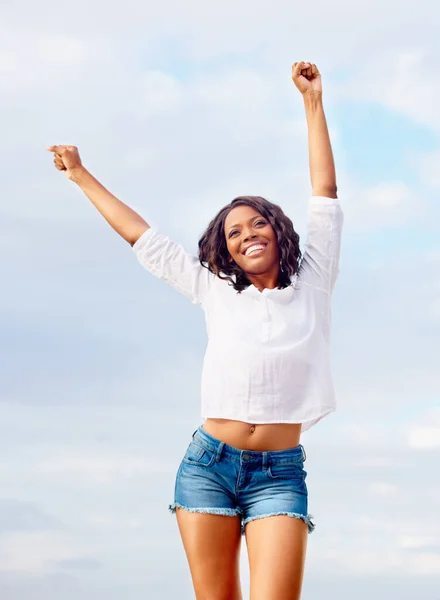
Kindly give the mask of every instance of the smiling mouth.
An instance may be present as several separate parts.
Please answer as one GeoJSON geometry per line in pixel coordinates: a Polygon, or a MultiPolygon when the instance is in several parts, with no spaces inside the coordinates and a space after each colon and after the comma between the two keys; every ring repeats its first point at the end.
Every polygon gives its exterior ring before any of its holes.
{"type": "Polygon", "coordinates": [[[252,257],[261,255],[265,250],[267,246],[267,244],[255,244],[255,246],[250,247],[250,249],[243,254],[247,257],[252,257]]]}

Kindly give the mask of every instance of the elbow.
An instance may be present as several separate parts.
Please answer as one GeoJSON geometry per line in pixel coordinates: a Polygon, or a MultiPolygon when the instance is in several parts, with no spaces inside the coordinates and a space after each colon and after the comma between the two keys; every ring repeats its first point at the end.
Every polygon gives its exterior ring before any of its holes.
{"type": "Polygon", "coordinates": [[[337,188],[336,184],[333,186],[328,186],[321,185],[313,188],[312,196],[321,196],[336,199],[338,198],[337,193],[337,188]]]}
{"type": "Polygon", "coordinates": [[[129,237],[125,238],[128,243],[133,247],[135,243],[136,243],[145,232],[151,228],[146,222],[143,222],[142,224],[131,233],[129,237]]]}

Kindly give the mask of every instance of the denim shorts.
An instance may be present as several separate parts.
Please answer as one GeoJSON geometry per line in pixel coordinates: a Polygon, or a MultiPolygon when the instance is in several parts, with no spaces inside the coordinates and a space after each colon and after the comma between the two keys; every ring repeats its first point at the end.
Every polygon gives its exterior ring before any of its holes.
{"type": "Polygon", "coordinates": [[[232,516],[241,515],[241,533],[244,534],[246,523],[259,518],[281,515],[302,519],[307,525],[310,534],[315,527],[308,512],[308,494],[305,480],[307,475],[303,467],[306,456],[304,448],[301,444],[293,448],[279,451],[258,451],[240,450],[213,437],[200,426],[195,432],[177,471],[173,504],[169,504],[169,512],[174,513],[177,507],[193,512],[232,516]]]}

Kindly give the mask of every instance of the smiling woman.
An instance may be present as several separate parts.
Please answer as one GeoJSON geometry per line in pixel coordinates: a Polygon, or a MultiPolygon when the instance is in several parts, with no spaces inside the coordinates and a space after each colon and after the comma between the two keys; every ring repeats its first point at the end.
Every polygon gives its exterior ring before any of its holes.
{"type": "Polygon", "coordinates": [[[322,102],[321,76],[315,64],[300,62],[292,66],[292,79],[304,99],[309,135],[310,171],[313,193],[309,201],[307,239],[302,257],[294,225],[279,206],[259,196],[239,196],[219,211],[199,240],[199,257],[191,256],[181,246],[150,226],[143,218],[105,189],[82,165],[76,146],[51,146],[56,168],[78,184],[117,233],[129,242],[143,267],[204,308],[208,334],[201,386],[203,424],[194,433],[176,474],[174,502],[168,507],[176,516],[188,560],[197,598],[242,600],[238,570],[241,536],[246,535],[251,575],[251,600],[299,600],[301,590],[307,534],[315,530],[308,509],[304,448],[299,436],[336,408],[329,356],[331,294],[337,277],[343,217],[336,191],[334,163],[322,102]]]}
{"type": "Polygon", "coordinates": [[[220,210],[208,226],[199,242],[199,257],[201,264],[219,277],[229,281],[237,292],[241,292],[252,283],[260,290],[286,287],[291,284],[291,277],[298,271],[301,255],[299,244],[299,236],[294,229],[292,221],[279,206],[259,196],[242,196],[236,198],[229,204],[220,210]],[[256,243],[263,244],[264,250],[250,254],[248,248],[256,243]]]}

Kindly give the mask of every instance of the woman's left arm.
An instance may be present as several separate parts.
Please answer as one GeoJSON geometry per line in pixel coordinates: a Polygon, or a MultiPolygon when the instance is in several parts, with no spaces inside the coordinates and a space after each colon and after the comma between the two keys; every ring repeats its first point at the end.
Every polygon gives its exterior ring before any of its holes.
{"type": "Polygon", "coordinates": [[[323,107],[322,97],[322,93],[312,92],[304,95],[304,100],[308,129],[309,159],[311,183],[312,183],[312,196],[324,196],[332,198],[337,198],[337,190],[335,168],[329,134],[323,107]]]}
{"type": "Polygon", "coordinates": [[[300,62],[292,65],[292,80],[303,96],[308,128],[309,162],[313,196],[322,196],[332,198],[337,198],[337,192],[336,177],[334,161],[326,119],[323,106],[321,74],[315,64],[300,62]]]}
{"type": "Polygon", "coordinates": [[[294,63],[292,70],[292,78],[296,86],[302,94],[305,106],[308,128],[310,171],[313,192],[309,202],[308,214],[307,235],[304,251],[297,278],[304,283],[315,287],[330,295],[332,291],[339,272],[339,261],[343,215],[337,195],[335,169],[332,152],[322,101],[322,90],[321,77],[315,64],[308,63],[294,63]]]}

